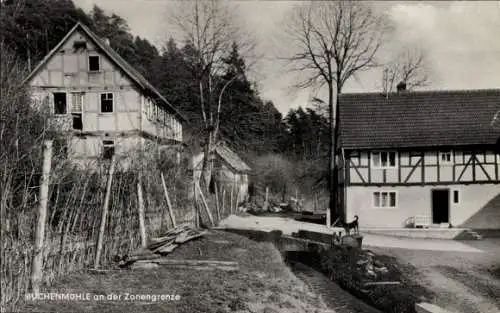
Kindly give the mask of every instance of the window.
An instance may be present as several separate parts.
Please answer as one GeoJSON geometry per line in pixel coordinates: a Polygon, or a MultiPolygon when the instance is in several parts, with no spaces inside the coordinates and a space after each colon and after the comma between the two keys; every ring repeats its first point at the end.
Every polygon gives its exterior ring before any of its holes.
{"type": "Polygon", "coordinates": [[[101,112],[104,113],[112,113],[113,111],[113,94],[111,93],[105,93],[101,94],[101,112]]]}
{"type": "Polygon", "coordinates": [[[459,192],[458,190],[454,190],[453,193],[453,202],[454,204],[458,204],[459,202],[459,192]]]}
{"type": "Polygon", "coordinates": [[[84,93],[78,92],[76,92],[71,94],[72,96],[71,109],[71,113],[80,113],[82,112],[82,108],[83,102],[84,93]]]}
{"type": "Polygon", "coordinates": [[[115,150],[114,141],[108,140],[104,140],[103,143],[103,158],[106,159],[111,159],[114,154],[115,154],[115,150]]]}
{"type": "Polygon", "coordinates": [[[372,152],[372,166],[376,168],[395,168],[396,166],[396,152],[392,151],[393,152],[372,152]]]}
{"type": "Polygon", "coordinates": [[[452,153],[451,151],[448,151],[444,152],[439,152],[439,160],[440,164],[451,164],[452,162],[452,153]]]}
{"type": "Polygon", "coordinates": [[[396,192],[374,192],[373,195],[373,206],[376,208],[395,208],[397,203],[396,198],[396,192]]]}
{"type": "Polygon", "coordinates": [[[67,108],[66,93],[53,93],[54,101],[54,114],[60,115],[68,113],[67,112],[67,108]]]}
{"type": "Polygon", "coordinates": [[[92,72],[99,72],[100,70],[100,57],[98,56],[89,56],[89,71],[92,72]]]}

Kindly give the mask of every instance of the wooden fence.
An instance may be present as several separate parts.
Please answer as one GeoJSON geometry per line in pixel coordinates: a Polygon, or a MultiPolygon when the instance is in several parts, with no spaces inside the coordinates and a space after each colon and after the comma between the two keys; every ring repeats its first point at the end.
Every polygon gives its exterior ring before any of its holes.
{"type": "Polygon", "coordinates": [[[1,311],[14,311],[27,292],[42,291],[59,277],[77,271],[111,265],[114,256],[129,253],[144,243],[148,236],[154,236],[176,224],[184,223],[211,226],[236,211],[236,201],[228,190],[218,190],[213,194],[206,193],[204,186],[196,185],[177,169],[165,170],[154,167],[125,171],[116,166],[121,161],[113,159],[111,163],[101,164],[92,171],[86,170],[51,168],[51,143],[46,141],[44,149],[44,161],[40,177],[40,185],[26,190],[27,198],[24,209],[16,214],[6,214],[4,222],[8,229],[2,231],[0,276],[1,274],[1,311]],[[188,195],[195,189],[194,199],[188,195]]]}

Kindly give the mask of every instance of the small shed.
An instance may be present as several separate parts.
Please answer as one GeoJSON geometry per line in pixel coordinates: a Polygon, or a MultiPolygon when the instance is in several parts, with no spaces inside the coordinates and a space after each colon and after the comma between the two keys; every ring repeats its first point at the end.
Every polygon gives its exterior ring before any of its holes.
{"type": "MultiPolygon", "coordinates": [[[[214,186],[216,183],[219,190],[224,190],[224,188],[228,194],[232,188],[234,193],[237,198],[239,203],[245,202],[248,198],[249,194],[249,182],[248,175],[251,169],[235,152],[228,147],[226,143],[219,143],[214,148],[211,155],[212,165],[212,176],[210,186],[210,192],[214,192],[214,186]]],[[[192,165],[194,178],[197,180],[201,178],[203,165],[204,153],[199,153],[193,157],[193,161],[192,165]]]]}

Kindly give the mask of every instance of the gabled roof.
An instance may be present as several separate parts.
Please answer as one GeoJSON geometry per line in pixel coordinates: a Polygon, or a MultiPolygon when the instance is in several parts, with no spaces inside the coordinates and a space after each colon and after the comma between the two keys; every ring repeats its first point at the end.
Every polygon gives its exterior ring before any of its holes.
{"type": "Polygon", "coordinates": [[[391,93],[387,95],[380,93],[362,93],[344,94],[340,95],[339,112],[340,148],[351,149],[390,148],[441,146],[492,145],[499,144],[500,132],[498,128],[493,127],[493,120],[495,115],[500,109],[500,89],[483,90],[447,91],[427,91],[391,93]]]}
{"type": "Polygon", "coordinates": [[[228,163],[231,167],[240,172],[247,172],[251,170],[249,166],[234,152],[231,149],[225,145],[221,144],[216,146],[215,151],[218,155],[228,163]]]}
{"type": "Polygon", "coordinates": [[[74,33],[79,30],[83,31],[100,49],[107,56],[130,78],[143,90],[145,90],[151,93],[156,97],[161,100],[170,111],[184,121],[187,119],[165,98],[161,94],[157,89],[153,86],[135,69],[108,45],[106,44],[86,26],[82,23],[78,22],[55,47],[45,57],[28,76],[23,82],[26,83],[33,78],[38,71],[57,53],[62,46],[70,37],[74,33]]]}
{"type": "MultiPolygon", "coordinates": [[[[238,172],[248,172],[252,170],[237,154],[224,144],[218,143],[212,152],[217,155],[227,163],[233,169],[238,172]]],[[[200,153],[193,158],[193,164],[194,168],[201,169],[199,167],[204,157],[204,153],[200,153]]]]}

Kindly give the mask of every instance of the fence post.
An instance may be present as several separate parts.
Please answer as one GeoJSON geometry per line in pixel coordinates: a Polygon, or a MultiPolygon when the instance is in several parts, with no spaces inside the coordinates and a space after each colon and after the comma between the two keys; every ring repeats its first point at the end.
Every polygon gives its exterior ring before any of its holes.
{"type": "Polygon", "coordinates": [[[47,214],[48,193],[50,177],[52,152],[52,140],[44,141],[42,173],[42,180],[39,195],[40,199],[39,204],[35,240],[35,253],[33,259],[31,283],[32,283],[32,289],[33,293],[39,293],[43,272],[43,253],[45,233],[45,229],[47,214]]]}
{"type": "Polygon", "coordinates": [[[230,200],[230,214],[233,214],[233,195],[234,189],[234,185],[233,183],[231,187],[230,200]]]}
{"type": "Polygon", "coordinates": [[[145,224],[145,212],[143,199],[143,195],[141,183],[141,179],[140,176],[137,183],[138,201],[138,208],[139,220],[139,224],[141,239],[141,246],[145,248],[147,245],[147,240],[145,224]]]}
{"type": "Polygon", "coordinates": [[[161,177],[164,194],[166,199],[169,213],[172,223],[172,224],[174,228],[176,227],[176,223],[175,216],[174,216],[171,203],[167,189],[163,173],[161,173],[161,177]]]}
{"type": "Polygon", "coordinates": [[[222,199],[222,204],[221,208],[223,216],[225,213],[225,198],[226,192],[225,188],[223,188],[222,199]]]}
{"type": "Polygon", "coordinates": [[[266,186],[265,194],[264,211],[270,210],[269,209],[269,188],[270,187],[266,186]]]}
{"type": "Polygon", "coordinates": [[[212,226],[215,226],[214,220],[204,196],[204,195],[199,184],[197,182],[196,187],[197,187],[200,194],[201,199],[203,203],[209,219],[212,226]]]}
{"type": "Polygon", "coordinates": [[[95,260],[94,265],[94,269],[99,269],[100,258],[102,250],[103,240],[106,224],[110,197],[112,182],[113,175],[115,167],[115,155],[113,155],[110,168],[108,174],[108,178],[106,187],[106,191],[104,203],[101,218],[100,231],[99,229],[95,260]]]}
{"type": "Polygon", "coordinates": [[[221,217],[219,205],[219,201],[218,192],[217,183],[214,182],[215,192],[216,206],[218,221],[222,220],[221,219],[221,217]]]}

